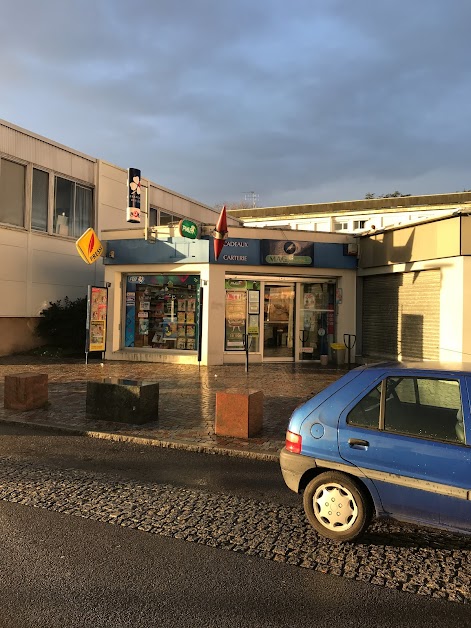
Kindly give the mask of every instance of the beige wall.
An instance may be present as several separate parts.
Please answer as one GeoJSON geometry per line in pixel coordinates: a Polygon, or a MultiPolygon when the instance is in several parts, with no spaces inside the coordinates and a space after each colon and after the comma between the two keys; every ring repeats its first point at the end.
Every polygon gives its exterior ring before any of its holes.
{"type": "Polygon", "coordinates": [[[45,138],[15,126],[0,119],[0,153],[4,154],[5,158],[12,157],[25,163],[29,163],[79,180],[85,183],[93,184],[95,180],[95,169],[96,159],[64,146],[45,138]]]}
{"type": "Polygon", "coordinates": [[[461,216],[461,255],[471,255],[471,216],[461,216]]]}
{"type": "Polygon", "coordinates": [[[4,356],[27,351],[39,346],[44,343],[36,336],[34,332],[38,319],[22,317],[23,318],[14,318],[4,317],[0,319],[0,356],[4,356]]]}
{"type": "Polygon", "coordinates": [[[462,285],[458,287],[461,289],[463,302],[462,317],[462,342],[463,360],[471,363],[471,326],[470,322],[471,310],[471,257],[465,257],[461,259],[463,266],[462,285]]]}
{"type": "MultiPolygon", "coordinates": [[[[219,216],[219,212],[199,202],[162,187],[146,179],[142,178],[141,203],[141,223],[126,223],[127,191],[127,170],[104,161],[100,161],[98,165],[98,178],[99,182],[98,189],[98,224],[99,230],[124,229],[132,231],[141,237],[145,226],[145,217],[143,213],[146,207],[148,189],[150,195],[149,202],[150,206],[159,208],[171,213],[187,217],[193,220],[207,224],[215,224],[219,216]]],[[[237,222],[233,219],[228,217],[228,224],[237,222]]]]}
{"type": "Polygon", "coordinates": [[[460,217],[456,217],[399,229],[389,230],[360,239],[360,253],[359,268],[367,268],[385,266],[396,263],[407,263],[419,261],[460,255],[460,217]]]}

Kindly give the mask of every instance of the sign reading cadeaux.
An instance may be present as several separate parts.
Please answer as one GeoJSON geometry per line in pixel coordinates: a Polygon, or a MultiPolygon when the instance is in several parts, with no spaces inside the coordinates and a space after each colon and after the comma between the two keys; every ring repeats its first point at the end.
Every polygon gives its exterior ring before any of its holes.
{"type": "Polygon", "coordinates": [[[216,261],[213,250],[210,247],[210,262],[213,263],[237,265],[259,265],[260,255],[260,241],[240,238],[226,238],[223,247],[218,259],[216,261]]]}
{"type": "Polygon", "coordinates": [[[127,208],[126,218],[127,222],[136,223],[140,223],[140,205],[141,183],[141,170],[134,168],[128,168],[128,175],[127,187],[128,191],[127,208]]]}
{"type": "Polygon", "coordinates": [[[102,244],[96,235],[93,229],[89,228],[84,233],[76,242],[76,247],[83,260],[88,264],[92,264],[97,261],[99,257],[103,254],[104,249],[102,244]]]}
{"type": "Polygon", "coordinates": [[[278,240],[261,240],[261,264],[277,265],[310,266],[313,264],[313,242],[304,241],[278,240]]]}

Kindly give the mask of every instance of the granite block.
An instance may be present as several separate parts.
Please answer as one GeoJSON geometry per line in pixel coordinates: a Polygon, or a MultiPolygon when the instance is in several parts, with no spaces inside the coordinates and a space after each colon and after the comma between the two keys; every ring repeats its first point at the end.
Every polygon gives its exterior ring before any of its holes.
{"type": "Polygon", "coordinates": [[[215,431],[216,435],[243,438],[247,438],[255,436],[261,432],[263,424],[263,408],[264,396],[262,391],[249,391],[230,390],[216,393],[216,410],[215,431]]]}
{"type": "Polygon", "coordinates": [[[4,384],[4,407],[8,409],[23,410],[30,410],[45,407],[48,403],[48,374],[19,373],[14,375],[6,375],[4,384]]]}
{"type": "Polygon", "coordinates": [[[159,383],[154,381],[111,378],[104,378],[97,381],[87,381],[86,412],[87,416],[97,419],[137,424],[158,420],[159,388],[159,383]]]}

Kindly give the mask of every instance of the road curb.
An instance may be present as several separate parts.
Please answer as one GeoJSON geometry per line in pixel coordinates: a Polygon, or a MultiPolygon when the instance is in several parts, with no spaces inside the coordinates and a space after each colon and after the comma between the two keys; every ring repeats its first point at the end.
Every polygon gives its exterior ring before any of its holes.
{"type": "Polygon", "coordinates": [[[163,440],[144,437],[139,437],[113,433],[109,432],[104,432],[42,423],[38,423],[12,419],[0,419],[2,423],[14,425],[19,425],[41,429],[45,431],[58,431],[72,435],[83,436],[97,439],[129,443],[144,446],[149,446],[188,451],[199,453],[223,455],[242,458],[273,462],[279,462],[279,455],[271,453],[263,453],[258,451],[233,449],[225,447],[201,445],[184,441],[163,440]]]}

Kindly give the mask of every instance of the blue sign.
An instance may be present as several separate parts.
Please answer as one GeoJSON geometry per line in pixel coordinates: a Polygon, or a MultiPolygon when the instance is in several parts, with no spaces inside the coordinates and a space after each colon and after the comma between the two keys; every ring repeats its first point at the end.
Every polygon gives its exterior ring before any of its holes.
{"type": "Polygon", "coordinates": [[[226,238],[222,251],[217,261],[214,258],[213,246],[209,248],[210,256],[210,262],[214,263],[236,265],[259,265],[260,255],[260,241],[240,238],[226,238]]]}

